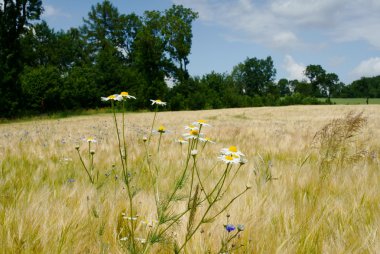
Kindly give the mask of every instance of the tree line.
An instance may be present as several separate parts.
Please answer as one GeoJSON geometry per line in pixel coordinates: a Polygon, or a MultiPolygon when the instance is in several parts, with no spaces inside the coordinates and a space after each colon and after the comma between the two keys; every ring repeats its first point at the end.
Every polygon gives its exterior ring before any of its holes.
{"type": "Polygon", "coordinates": [[[333,97],[380,97],[380,77],[363,78],[348,85],[342,84],[336,74],[327,72],[319,65],[308,65],[305,71],[306,79],[302,81],[281,79],[276,83],[276,70],[270,56],[264,59],[248,58],[234,67],[230,73],[220,73],[212,72],[201,76],[190,76],[187,69],[192,42],[192,25],[199,15],[192,10],[181,5],[175,5],[163,11],[146,11],[140,16],[134,13],[122,14],[111,2],[107,0],[92,6],[80,27],[57,31],[53,29],[44,21],[38,21],[43,10],[42,0],[4,0],[0,7],[0,117],[11,117],[28,114],[47,113],[57,111],[103,107],[99,97],[126,90],[138,98],[129,104],[131,110],[148,108],[149,99],[159,99],[167,101],[169,110],[222,108],[271,105],[312,104],[320,103],[319,97],[325,97],[327,102],[333,97]]]}

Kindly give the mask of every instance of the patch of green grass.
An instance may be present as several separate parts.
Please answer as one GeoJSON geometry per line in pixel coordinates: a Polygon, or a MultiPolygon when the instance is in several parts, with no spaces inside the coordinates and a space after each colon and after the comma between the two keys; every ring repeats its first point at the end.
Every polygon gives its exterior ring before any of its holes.
{"type": "MultiPolygon", "coordinates": [[[[36,115],[27,115],[16,118],[7,119],[5,118],[0,118],[0,124],[23,122],[42,120],[51,119],[59,119],[77,116],[88,116],[100,114],[111,114],[113,110],[109,107],[102,107],[104,108],[88,109],[84,109],[70,110],[62,111],[47,113],[36,115]]],[[[133,113],[139,113],[148,112],[148,110],[137,110],[135,111],[131,111],[127,113],[133,113]]],[[[121,113],[121,110],[117,109],[117,113],[121,113]]]]}
{"type": "MultiPolygon", "coordinates": [[[[366,98],[331,98],[332,103],[342,105],[356,105],[367,104],[366,102],[366,98]]],[[[380,104],[380,98],[370,98],[368,101],[369,104],[380,104]]],[[[326,100],[326,98],[319,98],[319,100],[325,102],[326,100]]]]}

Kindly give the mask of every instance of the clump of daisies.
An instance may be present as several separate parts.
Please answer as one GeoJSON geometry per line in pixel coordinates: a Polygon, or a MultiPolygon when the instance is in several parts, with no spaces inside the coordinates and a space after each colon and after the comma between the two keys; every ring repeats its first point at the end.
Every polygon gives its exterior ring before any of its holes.
{"type": "MultiPolygon", "coordinates": [[[[186,252],[186,248],[193,237],[204,225],[212,222],[229,208],[233,202],[249,190],[248,186],[244,187],[235,195],[228,199],[226,193],[240,171],[241,166],[247,163],[244,153],[238,150],[236,146],[221,149],[219,155],[215,154],[215,167],[205,169],[199,161],[206,146],[216,144],[215,140],[204,133],[212,127],[205,119],[195,121],[185,127],[184,133],[175,140],[179,145],[183,158],[182,168],[173,177],[175,177],[173,186],[161,186],[163,181],[160,171],[160,152],[166,151],[161,148],[161,139],[170,132],[164,125],[156,125],[159,109],[167,104],[159,99],[151,100],[151,104],[154,108],[154,114],[150,129],[142,138],[146,154],[145,159],[138,161],[144,164],[140,167],[148,170],[149,181],[156,208],[154,213],[149,220],[143,219],[139,216],[139,204],[135,197],[138,188],[134,179],[136,175],[132,169],[128,160],[128,142],[125,135],[125,104],[131,99],[137,99],[126,91],[119,94],[113,94],[107,97],[101,97],[102,101],[111,103],[115,128],[121,172],[121,179],[125,186],[127,198],[127,205],[118,219],[117,233],[120,244],[130,253],[149,253],[154,245],[170,243],[170,246],[174,246],[174,253],[186,252]],[[185,226],[185,233],[182,239],[172,236],[177,229],[179,224],[185,226]],[[122,117],[121,126],[116,116],[115,109],[116,102],[122,104],[122,117]],[[152,148],[153,141],[157,142],[157,149],[152,148]],[[209,181],[210,174],[216,181],[209,181]],[[216,167],[220,167],[220,171],[214,171],[216,167]]],[[[85,164],[80,156],[82,162],[91,182],[94,183],[95,176],[90,172],[93,167],[93,156],[95,152],[90,146],[97,141],[89,138],[89,159],[92,163],[89,167],[85,164]]],[[[236,226],[227,224],[225,228],[230,233],[236,230],[236,226]]],[[[233,237],[227,239],[228,244],[233,237]]],[[[113,170],[119,167],[113,166],[113,170]]]]}

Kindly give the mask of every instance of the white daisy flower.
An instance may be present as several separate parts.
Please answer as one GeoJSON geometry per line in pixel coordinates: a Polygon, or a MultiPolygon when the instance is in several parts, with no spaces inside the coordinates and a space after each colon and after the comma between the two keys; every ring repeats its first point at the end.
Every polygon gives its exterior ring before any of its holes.
{"type": "Polygon", "coordinates": [[[89,137],[89,139],[88,137],[86,141],[89,143],[97,143],[97,140],[95,138],[89,137]]]}
{"type": "Polygon", "coordinates": [[[188,133],[184,134],[183,135],[184,138],[187,139],[196,139],[201,136],[203,135],[201,134],[200,134],[198,129],[192,129],[194,130],[190,130],[188,133]]]}
{"type": "Polygon", "coordinates": [[[236,146],[230,146],[229,148],[225,148],[221,149],[221,154],[226,155],[235,155],[239,157],[241,156],[245,156],[242,152],[238,150],[236,146]]]}
{"type": "Polygon", "coordinates": [[[123,98],[132,99],[136,99],[136,97],[131,95],[130,96],[128,92],[124,92],[124,91],[120,93],[120,96],[123,98]]]}
{"type": "Polygon", "coordinates": [[[223,154],[219,156],[218,155],[218,159],[222,161],[227,164],[231,164],[229,163],[235,164],[239,164],[240,162],[240,157],[232,155],[229,155],[223,154]]]}
{"type": "Polygon", "coordinates": [[[158,99],[156,100],[151,100],[153,99],[149,100],[153,103],[150,105],[158,104],[156,105],[165,106],[166,104],[166,102],[164,102],[158,99]]]}
{"type": "Polygon", "coordinates": [[[158,128],[158,129],[152,131],[152,133],[157,134],[166,134],[172,132],[168,130],[167,131],[166,127],[165,127],[162,125],[161,124],[158,128]]]}
{"type": "Polygon", "coordinates": [[[205,121],[206,120],[201,119],[192,123],[193,125],[206,126],[212,126],[205,121]]]}
{"type": "Polygon", "coordinates": [[[210,143],[215,144],[216,142],[212,140],[212,139],[208,137],[202,138],[200,136],[199,141],[206,143],[210,143]]]}
{"type": "Polygon", "coordinates": [[[199,130],[199,127],[194,125],[187,125],[186,127],[185,125],[185,130],[191,130],[189,131],[194,130],[199,130]]]}
{"type": "Polygon", "coordinates": [[[115,101],[122,101],[123,99],[124,98],[120,95],[118,94],[114,94],[112,95],[111,95],[107,97],[101,97],[101,100],[104,101],[114,100],[115,101]]]}
{"type": "Polygon", "coordinates": [[[189,142],[187,141],[182,138],[179,138],[174,141],[181,144],[185,144],[189,142]]]}

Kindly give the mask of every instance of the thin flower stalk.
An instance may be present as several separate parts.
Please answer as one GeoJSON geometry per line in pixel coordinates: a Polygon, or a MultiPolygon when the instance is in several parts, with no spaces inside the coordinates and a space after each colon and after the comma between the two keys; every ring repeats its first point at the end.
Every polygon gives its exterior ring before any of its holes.
{"type": "MultiPolygon", "coordinates": [[[[117,136],[119,153],[122,166],[122,170],[124,182],[126,184],[128,197],[129,201],[129,210],[130,216],[132,219],[134,211],[132,191],[130,187],[130,183],[129,172],[128,172],[125,158],[123,156],[123,148],[121,147],[124,147],[125,156],[127,156],[125,146],[122,146],[121,142],[120,137],[116,115],[115,105],[113,100],[111,100],[111,104],[115,126],[117,136]]],[[[132,248],[133,252],[136,248],[135,245],[135,241],[133,240],[135,235],[135,226],[132,220],[129,224],[130,227],[131,237],[130,237],[132,245],[132,248]]],[[[124,128],[124,120],[123,122],[123,130],[124,128]]]]}
{"type": "Polygon", "coordinates": [[[78,155],[83,167],[85,170],[92,185],[93,183],[94,185],[94,180],[91,173],[90,172],[88,168],[83,160],[83,159],[80,153],[79,148],[79,147],[75,150],[77,150],[78,155]]]}
{"type": "Polygon", "coordinates": [[[147,143],[148,141],[148,148],[150,144],[153,131],[153,128],[155,123],[156,117],[158,110],[158,106],[157,104],[154,112],[154,115],[150,131],[148,139],[147,143]]]}
{"type": "Polygon", "coordinates": [[[234,174],[231,178],[229,182],[226,186],[225,191],[220,195],[222,196],[227,192],[230,186],[235,179],[242,165],[241,163],[238,168],[236,170],[234,174]]]}
{"type": "Polygon", "coordinates": [[[210,205],[211,201],[209,195],[208,195],[204,186],[202,182],[198,168],[196,162],[195,158],[194,160],[195,170],[197,175],[198,181],[201,187],[201,191],[203,191],[208,202],[210,205]]]}
{"type": "Polygon", "coordinates": [[[190,204],[192,196],[192,193],[194,181],[195,165],[195,156],[193,156],[193,165],[191,169],[191,174],[190,189],[188,196],[188,208],[190,208],[190,204]]]}

